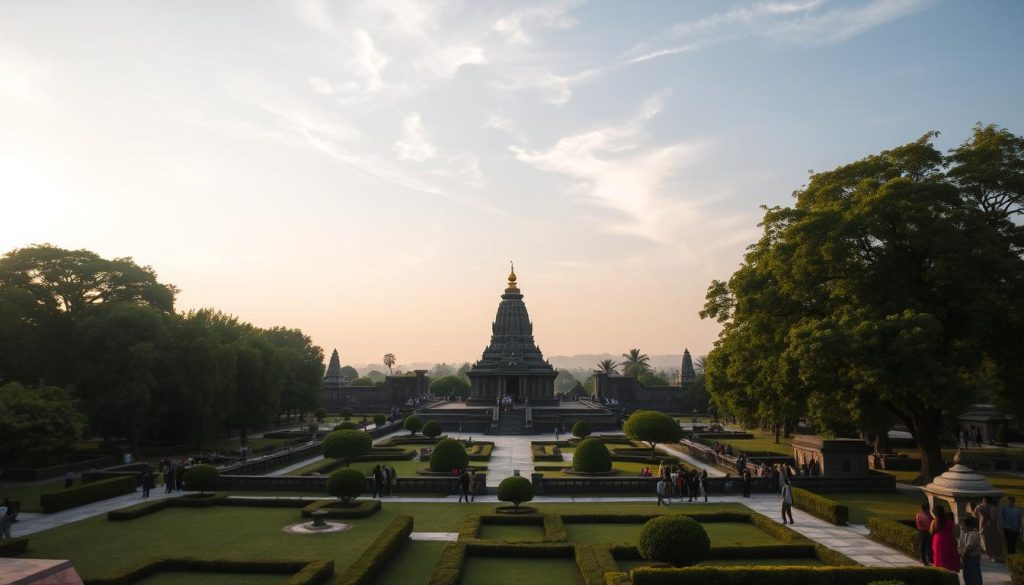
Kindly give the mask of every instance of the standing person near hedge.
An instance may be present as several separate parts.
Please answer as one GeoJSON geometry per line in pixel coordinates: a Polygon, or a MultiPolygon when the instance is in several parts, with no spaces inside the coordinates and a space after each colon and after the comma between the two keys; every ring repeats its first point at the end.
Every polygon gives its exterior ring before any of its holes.
{"type": "Polygon", "coordinates": [[[13,521],[13,517],[10,513],[12,509],[7,505],[0,505],[0,541],[12,538],[11,533],[11,526],[13,521]]]}
{"type": "Polygon", "coordinates": [[[142,475],[142,489],[143,491],[142,498],[149,498],[151,489],[155,486],[155,482],[152,469],[147,465],[142,475]]]}
{"type": "Polygon", "coordinates": [[[933,520],[928,530],[932,536],[932,558],[934,566],[946,569],[955,572],[959,572],[961,564],[954,535],[954,529],[952,516],[948,514],[942,506],[936,505],[932,511],[933,520]]]}
{"type": "Polygon", "coordinates": [[[792,513],[793,496],[791,484],[788,478],[784,480],[782,491],[782,507],[781,511],[782,515],[782,523],[787,525],[787,517],[789,524],[795,524],[792,513]]]}
{"type": "MultiPolygon", "coordinates": [[[[658,481],[656,485],[657,501],[657,506],[661,506],[666,499],[666,481],[664,477],[660,476],[658,481]]],[[[669,497],[665,505],[670,505],[671,502],[669,497]]]]}
{"type": "Polygon", "coordinates": [[[749,469],[744,469],[742,476],[742,483],[743,487],[742,496],[745,498],[749,498],[751,493],[751,481],[752,483],[751,473],[749,469]]]}
{"type": "Polygon", "coordinates": [[[974,508],[974,515],[978,522],[982,548],[990,561],[999,562],[1002,556],[1002,543],[998,528],[998,520],[999,516],[997,506],[991,496],[985,496],[980,504],[974,508]]]}
{"type": "Polygon", "coordinates": [[[969,516],[964,516],[960,522],[961,530],[960,538],[957,544],[957,550],[961,557],[964,585],[982,585],[981,559],[982,549],[982,538],[978,530],[978,522],[976,518],[969,516]]]}
{"type": "Polygon", "coordinates": [[[466,504],[470,502],[471,481],[470,472],[464,468],[459,476],[460,492],[459,502],[461,503],[465,500],[466,504]]]}
{"type": "Polygon", "coordinates": [[[708,501],[707,482],[708,474],[706,469],[702,469],[699,475],[698,480],[700,495],[704,498],[704,502],[707,503],[708,501]]]}
{"type": "Polygon", "coordinates": [[[915,516],[915,525],[919,535],[919,559],[923,565],[928,566],[932,564],[932,536],[930,532],[930,528],[933,518],[929,512],[928,503],[926,502],[921,504],[921,509],[915,516]]]}
{"type": "Polygon", "coordinates": [[[1021,529],[1022,523],[1021,510],[1015,506],[1015,498],[1012,496],[1008,496],[1006,505],[1000,509],[1000,523],[1002,527],[1007,549],[1007,554],[1015,554],[1017,543],[1021,536],[1021,529]]]}

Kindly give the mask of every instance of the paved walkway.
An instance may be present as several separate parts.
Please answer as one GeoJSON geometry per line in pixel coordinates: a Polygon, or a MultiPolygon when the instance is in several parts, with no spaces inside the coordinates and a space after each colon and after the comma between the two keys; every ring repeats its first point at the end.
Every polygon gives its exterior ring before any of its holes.
{"type": "Polygon", "coordinates": [[[23,512],[18,515],[18,521],[12,525],[12,536],[19,537],[105,514],[110,511],[123,508],[146,501],[150,501],[173,497],[179,497],[187,492],[181,492],[165,493],[163,486],[152,490],[148,500],[141,497],[141,488],[131,494],[127,494],[58,512],[48,514],[23,512]]]}

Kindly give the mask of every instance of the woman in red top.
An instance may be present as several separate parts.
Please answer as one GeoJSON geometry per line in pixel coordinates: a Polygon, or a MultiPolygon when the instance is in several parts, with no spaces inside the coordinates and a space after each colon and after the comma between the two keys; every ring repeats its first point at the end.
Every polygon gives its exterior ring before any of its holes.
{"type": "Polygon", "coordinates": [[[941,506],[935,506],[929,532],[932,536],[932,556],[934,566],[943,568],[955,572],[959,572],[961,564],[954,535],[954,528],[952,519],[941,506]]]}
{"type": "Polygon", "coordinates": [[[919,534],[919,559],[923,565],[927,566],[932,564],[932,538],[930,531],[932,517],[928,510],[928,502],[921,503],[921,510],[915,515],[915,524],[919,534]]]}

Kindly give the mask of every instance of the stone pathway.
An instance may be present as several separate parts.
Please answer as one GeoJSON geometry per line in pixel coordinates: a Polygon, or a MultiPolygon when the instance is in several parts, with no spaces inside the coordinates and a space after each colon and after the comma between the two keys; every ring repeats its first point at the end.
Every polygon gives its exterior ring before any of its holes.
{"type": "Polygon", "coordinates": [[[104,514],[110,511],[127,507],[139,503],[173,497],[179,497],[188,492],[165,493],[162,486],[157,489],[151,490],[150,499],[143,499],[141,489],[137,489],[134,493],[115,497],[50,514],[22,512],[18,516],[18,521],[12,525],[12,537],[19,537],[28,535],[104,514]]]}
{"type": "Polygon", "coordinates": [[[410,535],[410,540],[417,541],[434,541],[453,542],[457,541],[459,533],[433,532],[412,532],[410,535]]]}

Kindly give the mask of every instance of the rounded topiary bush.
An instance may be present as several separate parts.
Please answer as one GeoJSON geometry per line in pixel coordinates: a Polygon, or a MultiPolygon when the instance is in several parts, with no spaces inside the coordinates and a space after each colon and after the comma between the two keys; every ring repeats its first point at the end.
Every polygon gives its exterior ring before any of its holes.
{"type": "Polygon", "coordinates": [[[416,432],[420,431],[423,425],[422,421],[419,417],[414,415],[411,415],[405,419],[404,424],[405,429],[410,431],[413,436],[416,432]]]}
{"type": "Polygon", "coordinates": [[[314,410],[314,415],[318,422],[322,422],[326,417],[328,413],[326,409],[322,407],[319,407],[314,410]]]}
{"type": "Polygon", "coordinates": [[[358,424],[352,421],[347,420],[340,423],[333,428],[336,430],[358,430],[359,428],[358,424]]]}
{"type": "Polygon", "coordinates": [[[611,456],[608,449],[603,442],[595,438],[588,438],[581,441],[577,446],[573,456],[573,471],[592,473],[601,473],[610,471],[612,467],[612,463],[611,456]]]}
{"type": "Polygon", "coordinates": [[[213,465],[205,464],[197,464],[186,470],[183,476],[184,485],[188,490],[204,492],[215,490],[220,477],[219,471],[213,465]]]}
{"type": "Polygon", "coordinates": [[[637,548],[642,559],[670,563],[676,566],[692,566],[707,558],[710,548],[710,540],[704,528],[696,521],[686,516],[673,514],[655,517],[644,524],[639,535],[637,548]]]}
{"type": "Polygon", "coordinates": [[[345,420],[349,420],[352,416],[353,412],[351,408],[347,407],[344,407],[340,412],[341,417],[345,419],[345,420]]]}
{"type": "Polygon", "coordinates": [[[331,432],[323,440],[324,456],[326,458],[343,460],[346,466],[353,460],[367,454],[372,449],[372,439],[368,433],[362,431],[345,429],[331,432]]]}
{"type": "Polygon", "coordinates": [[[387,421],[387,417],[383,414],[377,414],[373,416],[374,424],[378,427],[383,426],[387,421]]]}
{"type": "Polygon", "coordinates": [[[422,434],[429,438],[434,438],[440,435],[442,431],[441,425],[435,421],[429,421],[422,427],[422,434]]]}
{"type": "Polygon", "coordinates": [[[452,469],[462,469],[468,466],[469,460],[467,452],[462,443],[453,439],[442,439],[434,448],[430,457],[430,470],[436,472],[446,472],[452,469]]]}
{"type": "Polygon", "coordinates": [[[589,423],[583,420],[579,420],[573,425],[572,430],[572,434],[578,438],[582,439],[588,436],[593,432],[589,423]]]}
{"type": "Polygon", "coordinates": [[[531,501],[534,496],[533,487],[530,481],[524,477],[520,476],[511,476],[501,481],[498,487],[498,500],[512,503],[515,511],[518,511],[520,503],[531,501]]]}
{"type": "Polygon", "coordinates": [[[327,484],[327,493],[332,496],[339,498],[346,503],[362,494],[365,490],[366,486],[366,476],[360,471],[350,468],[333,471],[328,477],[327,484]]]}

